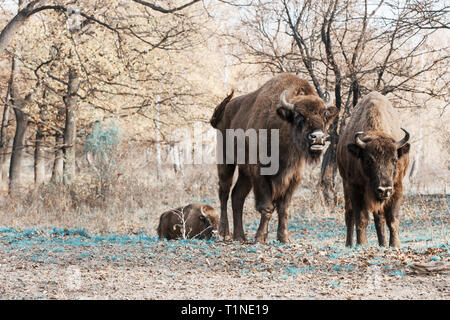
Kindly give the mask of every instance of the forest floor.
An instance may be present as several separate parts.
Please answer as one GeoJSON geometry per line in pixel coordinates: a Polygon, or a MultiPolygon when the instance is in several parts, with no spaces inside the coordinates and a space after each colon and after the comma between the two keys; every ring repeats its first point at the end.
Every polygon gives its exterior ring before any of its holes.
{"type": "MultiPolygon", "coordinates": [[[[368,228],[369,246],[349,248],[344,247],[345,231],[343,217],[297,214],[292,216],[289,225],[292,243],[285,245],[276,241],[276,214],[270,224],[269,245],[208,240],[159,241],[157,236],[145,231],[123,234],[94,234],[82,229],[70,229],[54,227],[21,229],[16,227],[0,226],[0,299],[450,299],[449,273],[416,274],[411,266],[417,263],[450,262],[449,234],[450,228],[450,216],[448,210],[449,197],[429,199],[403,217],[400,230],[402,245],[400,249],[378,248],[373,225],[368,228]]],[[[253,239],[260,219],[256,214],[247,213],[246,218],[246,231],[249,239],[253,239]]]]}

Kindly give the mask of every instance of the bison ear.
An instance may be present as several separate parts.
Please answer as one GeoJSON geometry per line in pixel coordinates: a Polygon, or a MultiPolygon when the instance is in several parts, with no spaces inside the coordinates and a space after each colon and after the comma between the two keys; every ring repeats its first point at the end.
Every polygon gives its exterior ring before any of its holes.
{"type": "Polygon", "coordinates": [[[326,109],[325,114],[326,121],[329,123],[333,121],[338,114],[338,109],[335,107],[330,107],[326,109]]]}
{"type": "Polygon", "coordinates": [[[280,118],[291,123],[294,121],[294,111],[291,109],[290,109],[283,106],[277,109],[277,113],[280,118]]]}
{"type": "Polygon", "coordinates": [[[348,151],[353,155],[358,158],[361,158],[362,156],[362,149],[357,145],[353,143],[347,145],[348,151]]]}
{"type": "Polygon", "coordinates": [[[284,107],[281,107],[277,109],[277,113],[280,117],[282,119],[296,126],[297,127],[302,127],[305,117],[299,112],[295,110],[292,110],[288,108],[284,107]]]}
{"type": "Polygon", "coordinates": [[[411,144],[407,143],[406,144],[401,147],[402,148],[397,149],[398,157],[399,159],[406,154],[408,154],[410,149],[410,145],[411,144]]]}
{"type": "Polygon", "coordinates": [[[202,214],[200,215],[199,216],[200,221],[205,222],[206,220],[206,216],[202,214]]]}

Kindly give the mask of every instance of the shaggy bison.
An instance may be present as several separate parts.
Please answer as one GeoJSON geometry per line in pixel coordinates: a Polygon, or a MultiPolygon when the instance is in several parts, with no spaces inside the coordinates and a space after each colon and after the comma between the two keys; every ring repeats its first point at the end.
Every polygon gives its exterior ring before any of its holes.
{"type": "Polygon", "coordinates": [[[157,230],[159,238],[161,239],[165,238],[169,240],[175,239],[186,238],[209,239],[217,233],[219,217],[215,211],[211,206],[204,204],[189,204],[189,205],[165,212],[161,215],[159,224],[157,230]]]}
{"type": "Polygon", "coordinates": [[[398,118],[391,104],[387,98],[376,92],[372,92],[359,101],[353,112],[350,120],[340,137],[337,148],[337,162],[340,174],[343,180],[345,200],[345,218],[347,230],[346,246],[353,246],[353,226],[356,225],[357,244],[367,244],[366,230],[370,212],[373,213],[375,225],[380,246],[386,246],[385,231],[385,223],[387,223],[390,233],[390,246],[399,247],[399,210],[402,197],[402,180],[406,172],[409,162],[409,133],[399,125],[398,118]]]}
{"type": "Polygon", "coordinates": [[[292,74],[285,73],[274,77],[254,92],[233,98],[233,92],[221,103],[216,107],[210,122],[213,127],[218,129],[222,137],[222,145],[218,144],[222,158],[218,165],[219,187],[219,195],[221,206],[219,233],[225,238],[229,236],[229,228],[227,214],[227,204],[236,166],[238,167],[238,178],[233,188],[231,196],[233,215],[233,240],[246,241],[242,219],[242,212],[245,199],[253,187],[255,198],[255,205],[261,216],[260,224],[256,234],[256,242],[267,243],[269,220],[273,211],[277,209],[279,220],[278,224],[277,239],[284,243],[289,241],[287,226],[288,210],[291,198],[301,179],[302,169],[305,163],[318,161],[327,141],[327,130],[337,113],[336,107],[327,107],[309,83],[292,74]],[[277,170],[272,174],[262,174],[261,169],[268,166],[259,159],[253,164],[247,160],[253,156],[250,143],[251,130],[268,133],[267,139],[262,140],[261,135],[252,141],[259,149],[271,150],[271,155],[278,164],[277,170]],[[234,145],[235,151],[239,148],[234,137],[227,134],[231,129],[247,133],[245,140],[246,162],[238,162],[235,152],[230,156],[228,144],[234,145]],[[275,135],[274,128],[280,140],[272,142],[271,134],[275,135]],[[274,142],[279,148],[274,149],[274,142]]]}

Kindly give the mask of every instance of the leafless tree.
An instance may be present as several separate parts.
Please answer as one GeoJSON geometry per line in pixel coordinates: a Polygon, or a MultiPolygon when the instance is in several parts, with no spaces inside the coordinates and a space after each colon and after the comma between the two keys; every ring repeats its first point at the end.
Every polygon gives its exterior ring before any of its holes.
{"type": "Polygon", "coordinates": [[[324,97],[326,89],[333,91],[335,104],[340,111],[340,115],[330,128],[331,142],[324,156],[322,164],[321,185],[328,203],[336,201],[335,180],[337,169],[335,159],[335,152],[340,130],[361,96],[373,90],[386,94],[391,93],[396,100],[403,100],[403,105],[411,106],[411,95],[420,93],[434,98],[444,99],[448,94],[449,83],[448,72],[449,54],[447,42],[437,46],[429,43],[435,33],[449,28],[449,7],[444,3],[432,0],[380,1],[376,3],[351,0],[303,1],[283,0],[281,1],[257,1],[253,6],[245,8],[246,13],[241,22],[247,34],[234,32],[230,37],[234,38],[242,49],[236,56],[242,63],[261,64],[268,73],[291,72],[304,76],[314,84],[319,96],[324,97]],[[434,84],[421,82],[421,76],[425,73],[433,74],[434,84]],[[421,67],[420,58],[425,61],[421,67]]]}

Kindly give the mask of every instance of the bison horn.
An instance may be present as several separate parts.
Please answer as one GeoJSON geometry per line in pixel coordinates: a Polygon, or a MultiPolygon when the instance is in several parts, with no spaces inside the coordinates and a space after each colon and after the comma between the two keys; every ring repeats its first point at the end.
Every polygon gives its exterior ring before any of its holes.
{"type": "Polygon", "coordinates": [[[403,128],[400,128],[404,131],[405,135],[403,139],[395,143],[395,144],[397,148],[398,149],[402,147],[409,141],[410,135],[408,131],[403,128]]]}
{"type": "Polygon", "coordinates": [[[364,132],[360,131],[355,133],[355,141],[356,145],[360,147],[362,149],[364,149],[366,146],[366,142],[362,141],[360,137],[364,132]]]}
{"type": "Polygon", "coordinates": [[[203,210],[203,206],[201,206],[200,209],[202,215],[206,217],[206,215],[204,211],[203,210]]]}
{"type": "Polygon", "coordinates": [[[283,106],[288,109],[293,110],[294,108],[294,104],[288,103],[286,100],[286,96],[288,92],[288,90],[284,90],[281,94],[280,97],[280,101],[283,106]]]}
{"type": "Polygon", "coordinates": [[[333,100],[331,94],[327,89],[324,93],[324,103],[326,107],[328,107],[332,105],[333,104],[333,100]]]}

